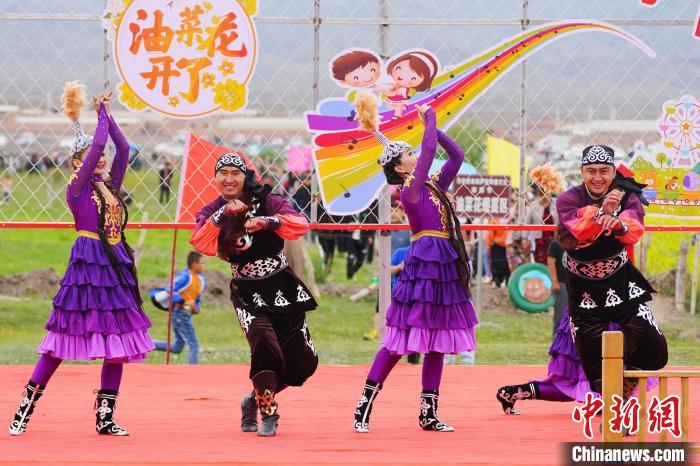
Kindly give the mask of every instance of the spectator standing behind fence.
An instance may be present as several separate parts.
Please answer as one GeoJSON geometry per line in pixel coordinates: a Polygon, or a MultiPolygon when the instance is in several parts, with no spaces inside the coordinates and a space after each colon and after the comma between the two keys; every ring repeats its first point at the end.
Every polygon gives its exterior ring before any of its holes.
{"type": "Polygon", "coordinates": [[[293,193],[290,199],[293,207],[300,213],[304,215],[309,220],[311,216],[311,191],[312,175],[309,173],[303,173],[300,178],[297,184],[292,188],[291,192],[293,193]]]}
{"type": "MultiPolygon", "coordinates": [[[[193,251],[187,255],[187,268],[182,270],[173,280],[173,299],[172,326],[174,339],[170,347],[170,353],[181,353],[186,343],[189,348],[188,364],[199,364],[199,342],[192,319],[193,314],[200,314],[201,304],[201,297],[206,288],[206,280],[202,274],[205,267],[203,254],[193,251]]],[[[152,303],[161,310],[169,310],[170,287],[156,288],[149,291],[152,303]]],[[[156,350],[166,351],[168,346],[166,341],[154,341],[156,350]]]]}
{"type": "Polygon", "coordinates": [[[9,203],[11,199],[11,194],[13,185],[13,181],[10,175],[5,175],[2,182],[2,189],[3,193],[2,198],[2,205],[10,204],[9,203]]]}
{"type": "Polygon", "coordinates": [[[165,197],[165,204],[169,203],[171,191],[171,187],[172,175],[174,166],[170,160],[166,160],[160,168],[158,173],[160,182],[159,187],[159,203],[164,204],[163,200],[165,197]]]}
{"type": "MultiPolygon", "coordinates": [[[[539,186],[535,184],[534,189],[536,193],[536,200],[531,203],[525,218],[525,223],[529,225],[555,225],[558,220],[556,210],[552,205],[550,196],[545,193],[539,186]]],[[[534,260],[539,263],[546,264],[548,247],[554,237],[554,231],[529,231],[528,238],[531,246],[534,246],[534,260]]]]}
{"type": "MultiPolygon", "coordinates": [[[[364,244],[365,242],[367,246],[366,262],[372,265],[375,252],[375,244],[376,230],[362,230],[361,235],[364,244]]],[[[367,210],[360,214],[360,220],[362,224],[379,224],[379,204],[376,199],[367,210]]]]}
{"type": "MultiPolygon", "coordinates": [[[[347,243],[347,263],[346,274],[348,279],[352,280],[366,260],[370,264],[372,261],[370,255],[374,253],[374,230],[362,230],[358,229],[353,231],[347,243]]],[[[378,224],[378,203],[375,201],[369,208],[355,216],[352,221],[363,224],[378,224]]]]}
{"type": "MultiPolygon", "coordinates": [[[[507,230],[502,229],[500,230],[490,230],[487,235],[487,245],[486,249],[489,251],[489,255],[494,286],[500,288],[502,284],[507,285],[510,277],[510,272],[507,255],[507,245],[509,234],[507,230]]],[[[491,224],[499,224],[498,219],[492,219],[491,224]]]]}
{"type": "Polygon", "coordinates": [[[552,284],[552,294],[555,301],[553,323],[553,333],[555,335],[564,311],[568,303],[568,295],[563,257],[565,251],[555,238],[549,245],[547,256],[547,264],[552,284]]]}

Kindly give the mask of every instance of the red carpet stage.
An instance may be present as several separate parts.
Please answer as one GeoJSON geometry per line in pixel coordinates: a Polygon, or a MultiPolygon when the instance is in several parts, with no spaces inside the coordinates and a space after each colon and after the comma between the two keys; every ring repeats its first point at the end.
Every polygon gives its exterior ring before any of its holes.
{"type": "MultiPolygon", "coordinates": [[[[304,387],[280,393],[280,425],[277,438],[262,438],[239,431],[240,399],[249,386],[246,366],[172,366],[132,365],[126,366],[116,420],[130,431],[130,437],[113,438],[99,437],[94,430],[93,389],[98,388],[100,365],[66,365],[60,367],[37,408],[26,434],[11,438],[6,429],[19,402],[22,389],[32,371],[30,366],[0,366],[0,464],[42,463],[47,464],[205,464],[219,463],[252,464],[529,464],[561,464],[560,442],[583,440],[581,426],[570,419],[575,403],[520,402],[521,416],[504,416],[495,397],[496,389],[504,384],[521,382],[546,375],[544,366],[446,366],[440,398],[440,418],[456,427],[455,433],[424,432],[417,427],[421,367],[400,365],[391,374],[373,409],[370,434],[356,434],[352,429],[353,411],[367,372],[368,366],[322,366],[304,387]]],[[[700,380],[691,380],[690,440],[700,444],[700,380]]],[[[679,393],[679,381],[671,381],[669,393],[679,393]]]]}

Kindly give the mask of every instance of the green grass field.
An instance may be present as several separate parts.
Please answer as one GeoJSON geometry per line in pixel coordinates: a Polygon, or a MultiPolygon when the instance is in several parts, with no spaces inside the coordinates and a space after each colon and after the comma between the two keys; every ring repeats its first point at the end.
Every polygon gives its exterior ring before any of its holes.
{"type": "MultiPolygon", "coordinates": [[[[551,342],[551,317],[545,314],[533,315],[518,311],[482,310],[477,331],[478,348],[476,354],[476,364],[546,364],[548,360],[547,351],[551,342]]],[[[354,303],[339,297],[322,297],[319,309],[308,314],[309,324],[322,364],[369,364],[378,347],[376,341],[366,341],[361,337],[371,326],[374,313],[374,301],[370,299],[354,303]]],[[[50,310],[50,298],[31,298],[18,301],[0,298],[0,364],[32,364],[36,358],[35,351],[44,334],[43,328],[50,310]]],[[[200,315],[194,318],[202,350],[201,363],[248,363],[248,348],[233,311],[229,308],[216,308],[205,304],[200,315]]],[[[687,365],[700,365],[700,347],[697,343],[697,334],[689,336],[687,331],[690,317],[661,324],[670,344],[670,364],[687,365]]],[[[147,304],[146,309],[153,323],[151,334],[154,339],[165,339],[167,326],[167,314],[147,304]]],[[[155,352],[148,357],[148,363],[165,363],[165,353],[155,352]]],[[[173,363],[186,363],[188,357],[184,353],[172,356],[173,363]]]]}

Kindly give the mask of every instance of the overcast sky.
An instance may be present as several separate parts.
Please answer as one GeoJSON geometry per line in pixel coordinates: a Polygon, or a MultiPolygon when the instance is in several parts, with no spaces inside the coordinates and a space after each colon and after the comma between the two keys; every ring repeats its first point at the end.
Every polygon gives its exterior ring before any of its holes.
{"type": "MultiPolygon", "coordinates": [[[[700,98],[700,41],[691,38],[692,26],[622,25],[625,29],[655,49],[659,56],[652,60],[630,44],[606,34],[583,34],[563,39],[529,59],[527,67],[529,112],[534,122],[554,115],[608,117],[613,111],[622,118],[655,118],[662,101],[688,93],[700,98]]],[[[49,101],[57,103],[63,81],[77,78],[87,82],[92,89],[99,88],[104,79],[102,27],[98,21],[20,21],[0,20],[0,104],[39,106],[49,101]]],[[[251,106],[273,116],[299,116],[313,106],[313,26],[309,24],[258,24],[260,56],[251,87],[251,106]]],[[[470,26],[436,25],[429,26],[391,26],[388,53],[411,47],[420,47],[435,51],[443,65],[458,62],[520,30],[520,25],[470,26]]],[[[536,19],[635,19],[643,21],[657,19],[692,21],[697,13],[697,2],[686,0],[660,0],[655,8],[644,7],[637,0],[529,0],[528,17],[536,19]]],[[[428,19],[458,18],[512,20],[522,17],[521,2],[514,0],[471,0],[405,1],[387,0],[391,17],[428,19]]],[[[322,75],[320,86],[321,98],[342,94],[325,74],[327,60],[338,51],[351,46],[378,49],[378,27],[374,26],[323,24],[321,28],[320,56],[322,75]]],[[[471,110],[484,118],[506,118],[518,112],[520,72],[516,70],[487,93],[471,110]]],[[[105,6],[103,0],[0,0],[0,9],[5,13],[81,13],[100,14],[105,6]]],[[[362,18],[377,16],[378,0],[321,0],[321,16],[336,18],[362,18]]],[[[309,18],[313,16],[313,0],[261,0],[258,16],[266,18],[309,18]]],[[[107,74],[113,85],[119,80],[110,61],[107,74]]]]}

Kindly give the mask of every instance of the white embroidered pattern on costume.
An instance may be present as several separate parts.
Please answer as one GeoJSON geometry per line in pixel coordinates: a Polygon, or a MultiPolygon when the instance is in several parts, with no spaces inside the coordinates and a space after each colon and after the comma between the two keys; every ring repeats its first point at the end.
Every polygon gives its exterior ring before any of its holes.
{"type": "Polygon", "coordinates": [[[303,285],[298,285],[297,290],[297,302],[305,302],[311,299],[311,296],[306,292],[302,286],[303,285]]]}
{"type": "Polygon", "coordinates": [[[255,318],[256,317],[252,315],[243,308],[236,307],[237,316],[241,327],[245,334],[247,333],[250,325],[255,318]]]}
{"type": "Polygon", "coordinates": [[[580,304],[580,307],[584,309],[593,309],[598,307],[594,300],[591,297],[588,293],[583,293],[582,298],[583,298],[580,304]]]}
{"type": "Polygon", "coordinates": [[[267,306],[266,302],[262,299],[262,296],[258,293],[253,293],[252,297],[254,304],[258,307],[263,307],[267,306]]]}
{"type": "Polygon", "coordinates": [[[572,339],[574,342],[576,338],[576,333],[579,328],[575,326],[575,325],[572,318],[570,316],[569,319],[569,326],[572,339]]]}
{"type": "Polygon", "coordinates": [[[605,307],[613,307],[622,303],[622,299],[617,295],[614,289],[610,288],[607,292],[607,296],[605,304],[605,307]]]}
{"type": "Polygon", "coordinates": [[[614,160],[610,154],[601,146],[596,145],[592,146],[582,160],[581,164],[583,165],[587,164],[604,163],[613,163],[614,160]]]}
{"type": "Polygon", "coordinates": [[[647,321],[656,329],[659,334],[663,334],[662,333],[652,313],[650,308],[644,304],[640,304],[638,310],[637,316],[641,317],[647,321]]]}
{"type": "Polygon", "coordinates": [[[642,287],[637,286],[635,282],[629,282],[629,299],[633,299],[637,298],[641,296],[645,293],[645,291],[642,287]]]}
{"type": "Polygon", "coordinates": [[[306,320],[305,320],[302,328],[300,329],[304,337],[306,345],[311,349],[314,355],[317,355],[316,349],[309,332],[306,320]]]}
{"type": "Polygon", "coordinates": [[[569,271],[584,278],[598,280],[608,278],[619,270],[627,263],[629,258],[624,248],[620,253],[605,259],[589,262],[579,261],[570,257],[567,253],[565,265],[569,271]]]}
{"type": "Polygon", "coordinates": [[[231,264],[232,277],[235,279],[242,279],[246,278],[253,279],[259,279],[268,276],[274,272],[278,271],[287,266],[287,261],[286,257],[283,253],[279,253],[277,256],[260,259],[243,264],[231,264]]]}
{"type": "Polygon", "coordinates": [[[290,303],[283,295],[281,290],[278,290],[275,298],[274,305],[277,307],[284,307],[290,304],[290,303]]]}

